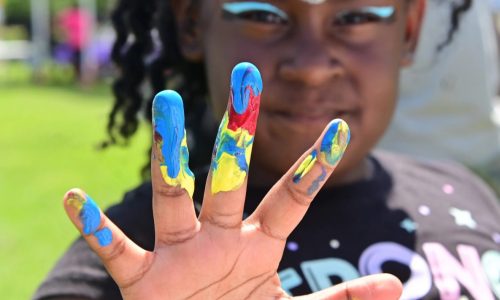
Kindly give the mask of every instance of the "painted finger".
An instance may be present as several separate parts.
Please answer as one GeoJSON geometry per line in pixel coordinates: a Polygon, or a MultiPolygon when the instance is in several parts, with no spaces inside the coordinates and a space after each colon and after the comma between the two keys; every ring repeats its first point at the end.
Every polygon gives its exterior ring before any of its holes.
{"type": "Polygon", "coordinates": [[[392,275],[386,274],[378,274],[364,277],[343,283],[321,291],[305,296],[292,298],[299,300],[313,300],[317,299],[326,300],[353,300],[357,299],[362,300],[396,300],[400,299],[403,287],[400,281],[392,275]]]}
{"type": "Polygon", "coordinates": [[[274,237],[281,239],[286,239],[303,217],[313,199],[338,164],[345,151],[350,139],[350,132],[346,123],[340,119],[335,119],[329,123],[313,147],[304,154],[280,180],[272,188],[255,211],[247,221],[258,226],[266,233],[274,237]]]}
{"type": "Polygon", "coordinates": [[[194,190],[194,175],[188,167],[189,156],[184,125],[184,110],[181,96],[176,91],[164,91],[157,94],[153,102],[153,118],[154,136],[151,165],[153,193],[153,214],[155,223],[156,243],[157,247],[162,245],[183,242],[194,236],[200,226],[196,216],[192,197],[194,190]]]}
{"type": "Polygon", "coordinates": [[[241,225],[250,159],[258,116],[262,86],[262,80],[258,69],[250,63],[241,63],[235,66],[231,75],[231,87],[229,101],[227,110],[220,125],[214,148],[210,173],[207,180],[204,200],[200,216],[200,221],[207,221],[222,227],[235,227],[241,225]]]}
{"type": "Polygon", "coordinates": [[[70,219],[85,239],[91,248],[101,259],[104,265],[110,274],[119,286],[129,286],[141,278],[149,266],[151,259],[151,253],[138,246],[133,242],[113,223],[105,216],[97,205],[86,193],[79,189],[72,189],[65,194],[64,201],[64,207],[70,219]]]}

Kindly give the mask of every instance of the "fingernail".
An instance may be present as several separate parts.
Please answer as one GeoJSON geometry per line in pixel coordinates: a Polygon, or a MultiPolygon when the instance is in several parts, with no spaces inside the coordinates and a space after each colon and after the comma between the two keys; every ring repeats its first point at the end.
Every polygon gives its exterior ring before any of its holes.
{"type": "Polygon", "coordinates": [[[323,138],[320,149],[320,159],[326,163],[332,166],[336,166],[342,157],[349,143],[350,139],[350,133],[349,128],[346,122],[340,119],[335,119],[329,123],[327,131],[323,138]]]}
{"type": "Polygon", "coordinates": [[[231,84],[230,99],[227,112],[226,112],[220,125],[214,148],[212,163],[212,180],[211,189],[213,194],[224,191],[232,191],[238,189],[243,183],[248,173],[251,153],[259,110],[261,91],[262,93],[262,80],[258,69],[253,65],[249,63],[239,63],[233,70],[231,77],[231,84]]]}
{"type": "Polygon", "coordinates": [[[308,174],[311,169],[314,165],[314,164],[317,160],[317,150],[313,150],[301,163],[296,171],[293,176],[293,182],[295,183],[299,183],[304,176],[308,174]]]}
{"type": "Polygon", "coordinates": [[[187,147],[183,103],[181,96],[175,91],[168,90],[158,93],[155,97],[153,103],[153,113],[154,143],[155,151],[153,151],[156,160],[159,162],[162,176],[165,182],[172,186],[180,186],[187,191],[191,198],[194,191],[194,175],[188,166],[189,158],[189,152],[187,147]]]}
{"type": "Polygon", "coordinates": [[[100,246],[105,246],[109,245],[112,241],[112,237],[111,230],[106,227],[100,230],[99,229],[101,222],[101,211],[95,202],[91,197],[79,190],[72,190],[67,193],[66,197],[68,205],[74,208],[77,212],[80,220],[83,226],[82,230],[85,235],[94,235],[98,240],[100,246]]]}

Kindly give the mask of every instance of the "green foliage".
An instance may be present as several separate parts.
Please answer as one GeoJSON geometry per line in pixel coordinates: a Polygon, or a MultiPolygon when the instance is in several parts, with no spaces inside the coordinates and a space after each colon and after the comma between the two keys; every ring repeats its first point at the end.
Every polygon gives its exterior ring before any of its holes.
{"type": "Polygon", "coordinates": [[[5,6],[5,11],[6,19],[8,24],[25,24],[29,22],[30,14],[30,0],[7,0],[5,6]]]}
{"type": "Polygon", "coordinates": [[[107,85],[95,90],[82,90],[76,86],[52,87],[35,86],[20,82],[4,84],[0,81],[1,98],[0,106],[0,199],[0,255],[2,262],[0,269],[0,287],[3,299],[29,299],[36,287],[51,268],[58,258],[78,235],[76,230],[66,217],[62,205],[62,196],[68,189],[78,186],[84,189],[104,208],[119,200],[125,191],[140,183],[140,169],[146,161],[149,144],[149,130],[144,126],[127,148],[116,147],[103,151],[96,150],[95,146],[105,138],[104,129],[112,99],[107,85]]]}
{"type": "MultiPolygon", "coordinates": [[[[7,24],[22,24],[28,26],[30,23],[30,13],[31,11],[30,6],[31,0],[6,0],[5,8],[7,24]]],[[[49,0],[48,2],[50,6],[51,13],[55,15],[61,10],[66,8],[77,2],[76,0],[49,0]]],[[[96,0],[96,5],[99,17],[103,18],[109,14],[109,12],[116,0],[96,0]]]]}

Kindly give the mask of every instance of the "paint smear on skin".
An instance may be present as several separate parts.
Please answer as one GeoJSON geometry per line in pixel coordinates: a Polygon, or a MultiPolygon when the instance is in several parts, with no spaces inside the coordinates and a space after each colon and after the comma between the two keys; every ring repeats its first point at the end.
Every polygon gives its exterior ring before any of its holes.
{"type": "Polygon", "coordinates": [[[261,2],[255,2],[249,1],[247,2],[234,2],[224,3],[222,7],[223,11],[228,14],[235,16],[246,13],[250,12],[259,11],[263,11],[273,13],[284,19],[289,19],[286,13],[272,4],[261,2]]]}
{"type": "Polygon", "coordinates": [[[103,247],[110,245],[112,241],[112,233],[110,229],[106,227],[102,229],[95,232],[94,235],[98,240],[99,245],[103,247]]]}
{"type": "Polygon", "coordinates": [[[83,198],[80,194],[72,192],[68,197],[68,204],[73,207],[78,211],[80,219],[83,225],[83,234],[88,235],[95,233],[99,227],[101,219],[100,213],[100,209],[92,199],[87,195],[83,198]]]}
{"type": "Polygon", "coordinates": [[[321,166],[321,169],[322,173],[314,180],[309,188],[308,187],[307,193],[310,197],[312,195],[319,190],[320,184],[321,183],[326,179],[327,175],[327,173],[325,167],[321,166]]]}
{"type": "Polygon", "coordinates": [[[68,196],[68,204],[76,209],[79,215],[79,217],[83,225],[83,229],[82,230],[85,235],[94,235],[98,239],[99,245],[103,247],[111,244],[112,240],[112,233],[110,229],[106,227],[98,231],[101,221],[101,211],[97,205],[90,196],[86,195],[83,198],[79,193],[71,192],[68,196]]]}
{"type": "Polygon", "coordinates": [[[220,125],[213,152],[212,167],[212,180],[211,189],[213,194],[224,191],[230,191],[235,190],[242,185],[248,173],[251,153],[259,110],[261,91],[262,93],[262,82],[260,74],[257,68],[253,65],[249,63],[239,63],[233,70],[231,77],[231,84],[230,99],[227,110],[220,125]]]}
{"type": "Polygon", "coordinates": [[[317,150],[313,150],[303,161],[299,166],[295,172],[293,176],[293,182],[295,183],[299,183],[304,176],[307,175],[314,165],[317,160],[317,150]]]}
{"type": "Polygon", "coordinates": [[[184,112],[182,98],[176,91],[162,91],[156,95],[153,104],[154,143],[156,150],[156,158],[159,162],[162,175],[165,182],[172,186],[179,186],[186,190],[191,198],[194,191],[194,175],[188,166],[189,158],[189,153],[186,140],[186,132],[184,126],[184,112]]]}
{"type": "Polygon", "coordinates": [[[340,160],[344,153],[350,140],[350,133],[349,128],[346,122],[340,119],[335,119],[330,123],[326,133],[323,138],[320,149],[320,154],[319,156],[322,161],[332,166],[336,166],[340,160]]]}

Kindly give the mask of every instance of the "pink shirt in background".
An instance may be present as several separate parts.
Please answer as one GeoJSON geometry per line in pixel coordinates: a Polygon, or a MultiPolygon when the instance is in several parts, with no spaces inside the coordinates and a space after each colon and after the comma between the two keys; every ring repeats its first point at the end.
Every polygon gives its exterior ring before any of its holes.
{"type": "Polygon", "coordinates": [[[60,27],[65,35],[66,41],[72,48],[78,49],[82,49],[89,41],[90,32],[91,26],[91,19],[88,13],[84,10],[77,8],[70,8],[61,12],[59,16],[58,21],[60,27]]]}

